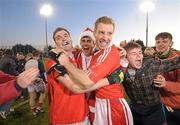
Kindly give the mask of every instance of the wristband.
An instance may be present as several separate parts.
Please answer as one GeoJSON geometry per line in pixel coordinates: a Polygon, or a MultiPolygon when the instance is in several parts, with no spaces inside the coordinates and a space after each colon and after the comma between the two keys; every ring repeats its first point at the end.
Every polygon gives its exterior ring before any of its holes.
{"type": "Polygon", "coordinates": [[[62,51],[60,52],[56,55],[56,60],[58,60],[58,58],[65,52],[62,51]]]}
{"type": "Polygon", "coordinates": [[[59,64],[58,64],[54,66],[54,68],[61,76],[65,76],[63,75],[67,74],[67,71],[64,66],[63,66],[59,64]]]}
{"type": "Polygon", "coordinates": [[[48,53],[48,54],[50,58],[57,62],[58,62],[58,58],[65,52],[62,51],[57,54],[51,51],[48,53]]]}
{"type": "Polygon", "coordinates": [[[120,66],[119,68],[114,71],[109,75],[106,77],[109,82],[109,84],[122,83],[124,80],[124,74],[120,66]]]}

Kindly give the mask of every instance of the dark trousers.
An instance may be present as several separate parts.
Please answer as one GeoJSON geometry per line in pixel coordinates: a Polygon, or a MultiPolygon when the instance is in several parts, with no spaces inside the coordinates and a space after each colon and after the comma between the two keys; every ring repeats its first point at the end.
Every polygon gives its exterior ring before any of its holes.
{"type": "Polygon", "coordinates": [[[161,103],[151,106],[144,106],[136,104],[132,104],[130,105],[133,116],[134,121],[134,125],[161,125],[165,124],[165,116],[163,112],[163,111],[162,107],[163,108],[161,103]]]}
{"type": "Polygon", "coordinates": [[[180,109],[174,109],[173,108],[174,112],[170,112],[165,108],[166,119],[167,121],[167,125],[180,125],[180,109]]]}
{"type": "Polygon", "coordinates": [[[27,88],[25,89],[23,89],[22,94],[23,98],[26,100],[27,100],[29,95],[28,92],[27,88]]]}
{"type": "Polygon", "coordinates": [[[0,111],[8,111],[6,112],[10,111],[11,106],[14,101],[15,103],[15,99],[13,99],[1,105],[0,106],[0,111]]]}

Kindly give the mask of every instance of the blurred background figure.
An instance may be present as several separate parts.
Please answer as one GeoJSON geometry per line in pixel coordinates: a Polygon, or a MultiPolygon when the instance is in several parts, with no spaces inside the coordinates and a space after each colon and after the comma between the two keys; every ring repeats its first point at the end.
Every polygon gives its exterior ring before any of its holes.
{"type": "Polygon", "coordinates": [[[30,99],[29,100],[29,105],[31,109],[33,116],[36,117],[40,112],[44,112],[43,104],[44,104],[45,97],[46,93],[45,94],[46,88],[45,82],[46,84],[45,75],[44,77],[45,73],[45,69],[43,64],[39,61],[40,53],[40,52],[36,50],[32,53],[33,57],[28,60],[25,65],[25,70],[27,70],[33,67],[38,68],[39,70],[39,75],[35,81],[34,84],[30,85],[27,87],[28,89],[30,99]],[[38,95],[38,93],[39,94],[39,98],[38,95]],[[38,100],[37,98],[38,97],[38,100]]]}
{"type": "MultiPolygon", "coordinates": [[[[15,76],[19,75],[18,74],[17,70],[16,72],[16,67],[15,56],[14,58],[12,50],[8,50],[4,51],[2,58],[0,60],[0,70],[7,74],[15,76]]],[[[0,115],[4,118],[6,118],[10,113],[10,111],[14,111],[14,109],[11,109],[11,107],[12,103],[16,100],[14,99],[13,99],[9,101],[4,104],[0,105],[0,113],[3,115],[0,115]]]]}
{"type": "Polygon", "coordinates": [[[155,57],[155,53],[156,53],[155,49],[152,47],[147,47],[144,51],[145,56],[154,57],[155,57]]]}
{"type": "Polygon", "coordinates": [[[24,70],[25,63],[26,63],[24,54],[21,52],[20,52],[16,54],[16,69],[18,72],[19,73],[23,72],[24,70]]]}
{"type": "MultiPolygon", "coordinates": [[[[24,68],[26,62],[24,54],[22,52],[18,52],[16,55],[16,70],[18,73],[22,73],[25,69],[24,68]]],[[[28,94],[27,89],[24,89],[22,92],[21,96],[19,98],[23,99],[27,99],[28,98],[28,94]]]]}
{"type": "Polygon", "coordinates": [[[126,40],[120,42],[120,47],[124,47],[123,48],[126,46],[127,42],[126,40]]]}
{"type": "Polygon", "coordinates": [[[14,58],[12,50],[8,50],[4,51],[2,58],[0,60],[0,70],[1,70],[6,73],[12,75],[18,75],[18,71],[17,73],[16,68],[15,56],[14,58]]]}

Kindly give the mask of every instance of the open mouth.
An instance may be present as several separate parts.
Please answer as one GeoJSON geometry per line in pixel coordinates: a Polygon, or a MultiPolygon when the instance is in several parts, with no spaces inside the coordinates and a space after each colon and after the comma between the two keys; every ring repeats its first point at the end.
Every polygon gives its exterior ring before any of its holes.
{"type": "Polygon", "coordinates": [[[64,41],[62,44],[62,46],[65,46],[71,44],[67,41],[64,41]]]}
{"type": "Polygon", "coordinates": [[[83,50],[87,51],[91,48],[88,47],[83,47],[83,50]]]}
{"type": "Polygon", "coordinates": [[[99,41],[101,46],[105,46],[109,45],[110,41],[99,41]]]}
{"type": "Polygon", "coordinates": [[[136,63],[139,67],[142,63],[142,60],[136,60],[136,63]]]}

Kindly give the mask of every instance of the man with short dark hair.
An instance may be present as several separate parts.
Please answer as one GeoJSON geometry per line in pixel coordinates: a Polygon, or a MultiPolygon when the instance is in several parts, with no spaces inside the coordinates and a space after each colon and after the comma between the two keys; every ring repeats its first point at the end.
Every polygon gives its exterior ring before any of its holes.
{"type": "MultiPolygon", "coordinates": [[[[180,69],[178,69],[170,72],[166,72],[161,75],[163,75],[165,79],[164,85],[165,86],[161,87],[161,97],[162,101],[165,105],[166,106],[165,111],[166,113],[166,117],[168,125],[171,125],[180,124],[180,69]]],[[[172,49],[173,42],[173,38],[171,34],[167,32],[160,32],[155,38],[156,41],[155,46],[157,52],[156,53],[155,58],[160,59],[172,59],[180,56],[180,52],[176,50],[172,49]]]]}
{"type": "MultiPolygon", "coordinates": [[[[51,57],[51,58],[48,59],[46,66],[47,72],[50,72],[47,74],[49,93],[49,98],[50,96],[49,105],[50,125],[88,125],[90,124],[87,116],[88,114],[88,109],[84,94],[85,93],[80,94],[76,94],[74,93],[65,86],[62,81],[58,79],[58,78],[60,74],[57,70],[52,70],[51,72],[52,67],[56,65],[58,61],[51,57]]],[[[76,61],[72,52],[73,50],[71,36],[68,30],[62,27],[57,27],[53,34],[53,38],[55,42],[56,47],[49,52],[49,55],[58,55],[62,50],[67,53],[68,57],[67,57],[69,61],[73,63],[73,65],[77,66],[77,65],[76,61]]]]}

